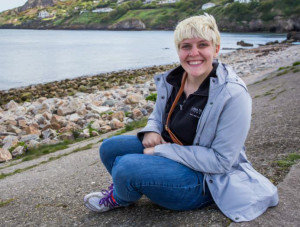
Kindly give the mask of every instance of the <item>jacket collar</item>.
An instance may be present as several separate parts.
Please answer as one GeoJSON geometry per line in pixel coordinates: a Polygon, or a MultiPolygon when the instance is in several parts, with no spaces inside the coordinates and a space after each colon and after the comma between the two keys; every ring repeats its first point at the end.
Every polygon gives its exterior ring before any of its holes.
{"type": "MultiPolygon", "coordinates": [[[[234,71],[232,67],[217,60],[214,60],[219,63],[217,68],[216,71],[216,78],[210,78],[210,90],[213,90],[225,84],[226,83],[235,83],[241,85],[247,92],[248,90],[243,80],[239,77],[237,75],[234,71]]],[[[168,71],[162,74],[159,74],[154,77],[155,79],[156,86],[160,85],[159,84],[159,81],[163,81],[167,89],[167,95],[169,95],[171,91],[172,87],[172,85],[167,82],[166,79],[168,75],[177,69],[178,69],[178,67],[176,68],[168,71]]]]}
{"type": "MultiPolygon", "coordinates": [[[[210,81],[211,77],[216,77],[216,71],[218,66],[218,62],[213,62],[213,68],[209,75],[208,75],[199,87],[194,93],[194,95],[208,96],[209,92],[210,81]]],[[[180,65],[169,73],[166,78],[167,83],[171,84],[174,87],[178,89],[181,87],[182,76],[184,72],[184,70],[182,66],[180,65]]]]}
{"type": "Polygon", "coordinates": [[[211,83],[211,88],[214,89],[225,84],[226,83],[235,83],[241,85],[247,92],[248,90],[243,80],[239,77],[237,75],[231,66],[228,65],[220,62],[219,63],[216,73],[217,77],[216,81],[213,82],[215,83],[211,83]]]}

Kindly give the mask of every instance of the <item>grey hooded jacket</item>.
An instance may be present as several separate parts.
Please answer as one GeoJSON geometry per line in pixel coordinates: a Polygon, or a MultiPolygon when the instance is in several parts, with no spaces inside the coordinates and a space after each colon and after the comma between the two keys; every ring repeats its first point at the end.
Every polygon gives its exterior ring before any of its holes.
{"type": "MultiPolygon", "coordinates": [[[[251,115],[251,98],[244,83],[229,66],[219,63],[216,74],[218,78],[211,78],[209,92],[208,102],[199,120],[195,137],[192,146],[183,146],[175,144],[163,144],[155,146],[154,155],[165,157],[183,164],[194,170],[204,173],[204,183],[207,183],[213,198],[215,202],[223,213],[235,222],[248,221],[253,220],[264,212],[268,207],[277,205],[278,201],[277,189],[270,181],[255,170],[246,157],[244,144],[250,127],[251,115]]],[[[163,128],[162,124],[164,117],[166,103],[172,91],[172,85],[167,83],[166,78],[171,71],[155,76],[155,80],[157,89],[157,98],[154,110],[150,116],[147,125],[137,134],[140,136],[146,132],[155,132],[160,134],[163,128]]]]}

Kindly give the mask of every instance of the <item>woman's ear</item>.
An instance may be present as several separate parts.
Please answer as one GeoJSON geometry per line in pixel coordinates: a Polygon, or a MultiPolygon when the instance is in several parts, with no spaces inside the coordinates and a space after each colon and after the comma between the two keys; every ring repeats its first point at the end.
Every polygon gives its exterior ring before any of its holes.
{"type": "Polygon", "coordinates": [[[214,58],[216,58],[217,57],[220,50],[220,45],[216,45],[215,49],[214,58]]]}

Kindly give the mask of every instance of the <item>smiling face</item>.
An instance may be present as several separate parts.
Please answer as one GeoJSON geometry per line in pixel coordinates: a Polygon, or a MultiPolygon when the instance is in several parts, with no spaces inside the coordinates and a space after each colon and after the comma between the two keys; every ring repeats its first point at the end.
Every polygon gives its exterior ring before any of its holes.
{"type": "Polygon", "coordinates": [[[179,43],[178,51],[178,55],[180,60],[181,66],[183,67],[190,77],[199,77],[204,78],[208,76],[211,71],[213,67],[212,65],[213,59],[217,57],[220,47],[218,44],[215,48],[212,41],[208,41],[202,38],[192,38],[190,39],[185,39],[179,43]]]}

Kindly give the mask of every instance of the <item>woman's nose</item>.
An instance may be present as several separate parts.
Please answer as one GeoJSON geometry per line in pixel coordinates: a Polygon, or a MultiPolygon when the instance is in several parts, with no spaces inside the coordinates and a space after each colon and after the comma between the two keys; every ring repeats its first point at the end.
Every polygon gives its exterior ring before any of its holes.
{"type": "Polygon", "coordinates": [[[189,53],[190,56],[195,56],[199,54],[198,49],[197,47],[192,47],[192,48],[189,53]]]}

